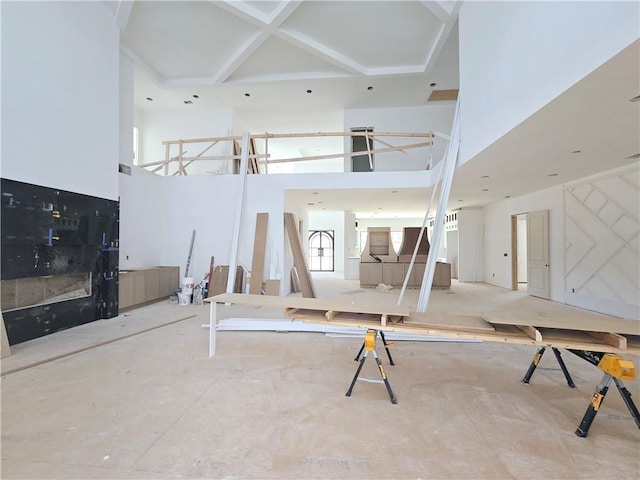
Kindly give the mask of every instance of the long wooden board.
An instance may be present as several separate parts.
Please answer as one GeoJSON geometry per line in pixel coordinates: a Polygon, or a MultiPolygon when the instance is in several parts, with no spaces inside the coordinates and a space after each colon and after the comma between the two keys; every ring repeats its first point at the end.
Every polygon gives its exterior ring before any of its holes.
{"type": "Polygon", "coordinates": [[[257,213],[255,233],[251,275],[250,279],[249,294],[261,295],[264,272],[265,257],[267,238],[268,213],[257,213]]]}
{"type": "Polygon", "coordinates": [[[567,314],[544,312],[537,313],[518,311],[498,311],[483,313],[482,317],[492,324],[514,325],[560,329],[588,332],[597,332],[640,335],[640,320],[623,319],[601,315],[586,313],[571,313],[567,314]]]}
{"type": "Polygon", "coordinates": [[[306,262],[297,228],[297,223],[293,214],[285,211],[284,218],[285,227],[294,258],[294,264],[297,270],[303,295],[306,298],[315,298],[316,296],[313,286],[309,270],[306,262]]]}
{"type": "Polygon", "coordinates": [[[540,327],[522,330],[519,325],[493,324],[494,331],[489,329],[472,316],[450,316],[451,325],[447,325],[447,315],[433,316],[432,321],[438,319],[439,325],[429,325],[412,321],[414,317],[429,322],[429,314],[411,314],[408,307],[366,303],[358,305],[354,302],[326,299],[291,297],[275,297],[226,293],[205,299],[208,303],[227,303],[281,308],[286,309],[287,317],[300,319],[306,322],[350,327],[365,328],[457,339],[476,340],[527,345],[552,347],[623,354],[640,355],[640,335],[625,335],[627,348],[613,345],[596,337],[588,331],[581,331],[540,327]],[[390,319],[386,322],[380,321],[383,316],[390,319]],[[465,323],[471,328],[464,328],[465,323]]]}
{"type": "Polygon", "coordinates": [[[410,315],[409,321],[415,323],[427,326],[432,326],[437,328],[442,327],[451,329],[456,328],[468,330],[495,331],[494,327],[480,316],[462,315],[454,315],[431,313],[419,313],[415,312],[410,315]]]}

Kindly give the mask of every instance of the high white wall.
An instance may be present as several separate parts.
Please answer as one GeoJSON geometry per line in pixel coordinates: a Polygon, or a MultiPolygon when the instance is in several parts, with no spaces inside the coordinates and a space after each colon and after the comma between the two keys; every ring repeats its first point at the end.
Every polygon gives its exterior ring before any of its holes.
{"type": "Polygon", "coordinates": [[[134,69],[133,62],[125,55],[121,53],[119,65],[119,135],[120,139],[119,152],[119,163],[131,166],[133,163],[133,138],[134,116],[134,69]]]}
{"type": "Polygon", "coordinates": [[[485,229],[484,208],[462,208],[457,212],[458,226],[458,277],[459,281],[469,282],[480,281],[484,278],[483,271],[483,238],[485,229]]]}
{"type": "Polygon", "coordinates": [[[2,176],[11,179],[111,199],[118,198],[119,120],[119,31],[112,12],[101,2],[1,2],[2,74],[2,176]]]}
{"type": "Polygon", "coordinates": [[[534,2],[530,1],[504,2],[484,2],[464,2],[459,13],[459,42],[461,110],[461,161],[467,161],[585,76],[639,37],[640,2],[583,1],[569,2],[534,2]]]}
{"type": "MultiPolygon", "coordinates": [[[[344,111],[344,131],[349,132],[351,128],[370,127],[379,132],[424,132],[433,131],[446,134],[450,134],[455,108],[455,102],[443,102],[437,104],[415,107],[407,107],[368,109],[350,109],[344,111]]],[[[447,143],[443,139],[436,138],[433,147],[407,150],[406,154],[401,152],[391,152],[378,155],[374,155],[374,171],[420,170],[426,169],[429,163],[429,154],[433,160],[433,166],[445,156],[447,143]]],[[[413,143],[418,143],[424,139],[390,137],[384,140],[396,146],[413,143]]],[[[344,165],[345,171],[351,172],[351,158],[345,158],[344,165]]],[[[348,137],[343,145],[346,152],[351,152],[351,141],[348,137]]],[[[384,145],[374,142],[374,148],[388,148],[384,145]]]]}

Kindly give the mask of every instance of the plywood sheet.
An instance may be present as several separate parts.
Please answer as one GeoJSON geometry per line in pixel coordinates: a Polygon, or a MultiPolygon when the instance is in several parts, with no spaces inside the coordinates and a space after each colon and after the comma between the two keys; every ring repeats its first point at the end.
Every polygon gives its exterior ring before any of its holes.
{"type": "Polygon", "coordinates": [[[563,314],[547,312],[499,311],[497,312],[487,312],[482,315],[486,320],[492,324],[515,325],[561,329],[588,332],[608,332],[622,334],[640,335],[640,320],[623,319],[590,313],[577,313],[563,314]]]}
{"type": "Polygon", "coordinates": [[[464,315],[453,315],[430,313],[423,313],[413,312],[409,318],[409,322],[440,328],[446,328],[470,330],[491,331],[496,330],[492,325],[480,316],[464,315]]]}
{"type": "Polygon", "coordinates": [[[265,255],[267,239],[268,213],[257,213],[256,224],[251,274],[249,290],[250,294],[260,295],[262,290],[264,271],[265,255]]]}

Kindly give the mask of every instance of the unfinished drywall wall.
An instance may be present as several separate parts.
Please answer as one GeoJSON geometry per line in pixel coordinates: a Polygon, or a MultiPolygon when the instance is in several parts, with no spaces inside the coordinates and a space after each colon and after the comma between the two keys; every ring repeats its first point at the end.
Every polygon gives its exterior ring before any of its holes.
{"type": "Polygon", "coordinates": [[[640,216],[639,165],[625,168],[566,185],[564,192],[565,236],[564,242],[565,296],[567,304],[629,318],[640,318],[640,300],[638,296],[640,289],[640,216]]]}
{"type": "Polygon", "coordinates": [[[462,135],[461,162],[467,161],[603,63],[639,37],[638,22],[640,7],[638,2],[601,2],[464,2],[459,13],[460,82],[462,107],[461,112],[462,135]]]}
{"type": "Polygon", "coordinates": [[[463,208],[457,211],[458,235],[458,244],[457,248],[458,252],[458,277],[459,281],[470,282],[482,281],[484,277],[483,272],[483,259],[484,247],[483,243],[485,226],[484,213],[484,208],[463,208]]]}
{"type": "Polygon", "coordinates": [[[134,66],[132,60],[121,52],[119,64],[119,163],[129,166],[133,165],[134,147],[133,143],[134,113],[134,66]]]}
{"type": "MultiPolygon", "coordinates": [[[[416,107],[407,107],[368,109],[348,109],[344,111],[344,131],[348,132],[353,128],[370,127],[379,132],[424,132],[435,131],[449,135],[451,129],[455,107],[455,102],[443,102],[438,104],[416,107]]],[[[398,152],[393,152],[376,155],[374,161],[374,171],[411,171],[427,169],[431,155],[433,166],[443,159],[446,152],[447,142],[440,138],[435,138],[433,147],[408,150],[406,153],[398,152]]],[[[399,139],[392,137],[384,139],[393,145],[399,145],[418,142],[425,139],[399,139]]],[[[348,172],[352,171],[351,158],[344,158],[344,171],[348,172]]],[[[351,138],[346,138],[344,144],[344,152],[351,152],[351,138]]],[[[387,148],[384,144],[374,143],[374,148],[387,148]]]]}
{"type": "Polygon", "coordinates": [[[488,205],[484,207],[484,226],[483,253],[484,281],[504,288],[511,289],[511,215],[549,209],[550,277],[550,299],[556,301],[564,303],[564,247],[563,190],[561,185],[530,194],[488,205]]]}
{"type": "Polygon", "coordinates": [[[130,176],[121,174],[119,178],[120,192],[120,269],[169,265],[180,265],[177,263],[165,264],[164,250],[167,240],[175,234],[172,230],[172,217],[174,213],[169,211],[168,205],[180,202],[169,197],[167,178],[151,173],[139,168],[133,167],[130,176]]]}
{"type": "Polygon", "coordinates": [[[118,199],[119,117],[119,31],[112,13],[103,2],[2,2],[1,36],[2,40],[2,177],[20,181],[114,200],[118,199]]]}

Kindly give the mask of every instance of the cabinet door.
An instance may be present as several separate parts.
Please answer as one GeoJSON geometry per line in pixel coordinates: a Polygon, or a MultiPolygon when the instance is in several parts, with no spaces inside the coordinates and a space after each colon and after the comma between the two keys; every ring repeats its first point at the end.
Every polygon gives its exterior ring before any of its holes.
{"type": "Polygon", "coordinates": [[[376,263],[360,263],[360,286],[376,286],[382,282],[382,263],[376,263]]]}
{"type": "Polygon", "coordinates": [[[145,295],[146,301],[154,300],[160,298],[159,289],[159,269],[156,268],[152,269],[145,270],[145,295]]]}
{"type": "Polygon", "coordinates": [[[404,265],[400,263],[382,263],[383,279],[383,283],[393,286],[402,286],[404,280],[405,272],[404,265]]]}
{"type": "Polygon", "coordinates": [[[120,309],[127,308],[133,304],[133,280],[130,272],[122,273],[122,271],[119,275],[118,284],[118,294],[119,296],[118,301],[118,305],[120,309]]]}

